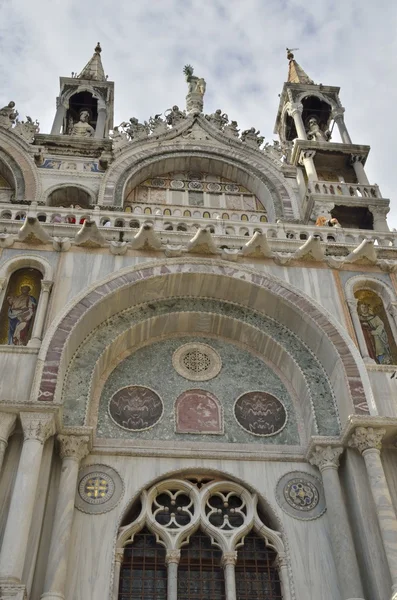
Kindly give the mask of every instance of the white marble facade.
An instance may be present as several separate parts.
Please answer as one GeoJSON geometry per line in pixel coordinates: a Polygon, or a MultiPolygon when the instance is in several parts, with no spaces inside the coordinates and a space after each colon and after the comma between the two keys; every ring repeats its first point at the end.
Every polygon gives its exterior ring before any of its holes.
{"type": "Polygon", "coordinates": [[[388,231],[385,217],[389,201],[365,178],[364,163],[370,148],[352,143],[345,126],[337,88],[314,85],[291,55],[288,80],[282,92],[276,126],[281,142],[266,146],[255,128],[238,134],[237,124],[220,111],[205,115],[202,111],[205,82],[188,72],[187,112],[176,107],[142,125],[134,118],[113,129],[112,83],[104,80],[99,44],[92,59],[76,79],[63,79],[52,135],[40,134],[32,127],[10,125],[11,106],[0,110],[0,179],[12,193],[0,197],[0,564],[0,598],[39,600],[137,600],[146,596],[123,593],[119,586],[125,547],[144,526],[158,535],[166,550],[167,600],[183,600],[178,585],[178,564],[185,541],[201,526],[219,543],[226,600],[239,599],[239,561],[246,536],[253,531],[278,555],[274,565],[281,591],[259,597],[296,600],[396,600],[397,596],[397,382],[396,369],[397,311],[397,234],[388,231]],[[187,518],[176,533],[156,517],[152,504],[160,493],[179,489],[190,498],[191,508],[179,511],[187,518]],[[229,513],[230,529],[211,522],[207,506],[218,493],[243,499],[245,505],[229,513]],[[321,103],[325,118],[317,137],[306,131],[311,99],[321,103]],[[39,274],[37,289],[29,285],[31,315],[20,312],[22,289],[33,271],[39,274]],[[83,90],[94,98],[82,121],[74,110],[73,94],[83,90]],[[335,117],[343,142],[329,142],[326,125],[335,117]],[[358,305],[366,296],[375,302],[366,321],[358,305]],[[11,318],[29,335],[10,334],[11,318]],[[338,175],[340,155],[355,157],[338,175]],[[188,352],[175,354],[183,344],[190,344],[188,352]],[[181,395],[185,413],[175,409],[181,395]]]}

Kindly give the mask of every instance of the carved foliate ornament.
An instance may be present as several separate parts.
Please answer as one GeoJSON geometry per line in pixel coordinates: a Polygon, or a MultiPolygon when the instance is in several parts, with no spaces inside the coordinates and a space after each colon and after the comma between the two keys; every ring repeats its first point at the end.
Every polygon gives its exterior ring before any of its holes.
{"type": "Polygon", "coordinates": [[[62,459],[67,458],[71,458],[79,462],[86,456],[88,455],[89,451],[88,445],[89,443],[89,436],[62,435],[58,435],[58,439],[60,446],[60,455],[62,459]]]}
{"type": "Polygon", "coordinates": [[[180,550],[168,550],[166,554],[165,561],[167,565],[171,563],[174,563],[179,564],[180,560],[181,552],[180,550]]]}
{"type": "Polygon", "coordinates": [[[387,431],[383,428],[377,429],[370,427],[357,427],[351,438],[348,443],[349,446],[358,449],[360,453],[370,449],[375,449],[380,451],[382,446],[382,440],[387,431]]]}
{"type": "Polygon", "coordinates": [[[324,447],[320,446],[316,446],[314,451],[309,459],[310,463],[318,467],[321,472],[326,468],[333,468],[338,469],[339,465],[339,459],[342,454],[344,450],[343,447],[334,447],[328,446],[324,447]]]}
{"type": "Polygon", "coordinates": [[[20,416],[25,441],[31,439],[37,440],[42,444],[55,433],[55,426],[53,414],[46,414],[30,412],[23,412],[20,416]]]}

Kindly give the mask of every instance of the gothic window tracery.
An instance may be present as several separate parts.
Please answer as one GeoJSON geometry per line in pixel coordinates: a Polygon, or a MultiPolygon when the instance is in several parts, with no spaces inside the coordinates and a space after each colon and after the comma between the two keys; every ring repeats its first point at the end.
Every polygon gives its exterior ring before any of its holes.
{"type": "Polygon", "coordinates": [[[140,510],[129,510],[129,518],[134,517],[134,521],[120,528],[117,547],[124,548],[123,559],[121,563],[118,600],[161,600],[166,597],[170,600],[229,600],[236,597],[240,600],[282,600],[280,580],[283,572],[285,590],[289,587],[285,569],[279,573],[277,565],[278,554],[285,561],[284,547],[280,534],[270,529],[263,519],[261,509],[257,510],[257,497],[237,483],[214,477],[191,475],[183,479],[172,479],[159,482],[143,492],[140,499],[140,510]],[[168,586],[168,597],[166,593],[169,573],[175,584],[168,586]],[[229,572],[226,579],[225,568],[229,572]]]}

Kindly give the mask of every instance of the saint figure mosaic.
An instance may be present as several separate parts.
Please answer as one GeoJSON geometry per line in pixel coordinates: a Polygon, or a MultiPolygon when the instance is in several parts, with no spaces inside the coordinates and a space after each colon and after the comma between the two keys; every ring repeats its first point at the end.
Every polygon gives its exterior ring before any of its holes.
{"type": "Polygon", "coordinates": [[[357,300],[357,310],[359,317],[361,326],[369,355],[377,364],[385,365],[392,364],[397,364],[397,349],[396,345],[382,300],[373,290],[359,290],[354,293],[357,300]]]}
{"type": "Polygon", "coordinates": [[[11,276],[8,284],[2,309],[0,315],[0,343],[16,346],[26,346],[31,337],[40,291],[40,283],[43,275],[37,270],[29,268],[16,270],[11,276]]]}

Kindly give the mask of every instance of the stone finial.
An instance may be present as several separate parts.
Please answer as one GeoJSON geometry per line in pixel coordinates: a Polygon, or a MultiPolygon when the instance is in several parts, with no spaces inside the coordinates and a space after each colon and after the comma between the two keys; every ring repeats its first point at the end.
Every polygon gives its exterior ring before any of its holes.
{"type": "Polygon", "coordinates": [[[177,550],[168,550],[166,554],[165,561],[167,565],[170,563],[174,563],[179,564],[181,554],[181,550],[175,549],[177,550]]]}
{"type": "Polygon", "coordinates": [[[327,468],[333,468],[337,469],[339,466],[339,458],[343,453],[344,449],[343,447],[321,446],[316,446],[314,451],[308,461],[313,465],[318,467],[320,471],[322,471],[327,468]]]}
{"type": "Polygon", "coordinates": [[[183,71],[185,75],[188,86],[188,93],[186,97],[186,101],[187,103],[186,107],[188,113],[201,113],[203,110],[203,100],[206,89],[206,83],[204,78],[200,78],[194,75],[194,68],[190,65],[186,65],[183,71]]]}
{"type": "Polygon", "coordinates": [[[371,427],[357,427],[351,437],[348,443],[349,446],[358,449],[360,453],[364,453],[366,450],[375,449],[379,451],[381,450],[382,440],[387,431],[383,428],[375,429],[371,427]]]}
{"type": "Polygon", "coordinates": [[[88,455],[89,451],[88,445],[89,443],[89,436],[65,435],[58,435],[57,439],[58,439],[60,446],[60,455],[62,459],[67,458],[71,458],[79,462],[86,456],[88,455]]]}
{"type": "Polygon", "coordinates": [[[50,437],[55,434],[55,429],[54,416],[51,414],[28,412],[24,412],[20,414],[21,422],[25,441],[33,439],[37,440],[42,444],[50,437]]]}

